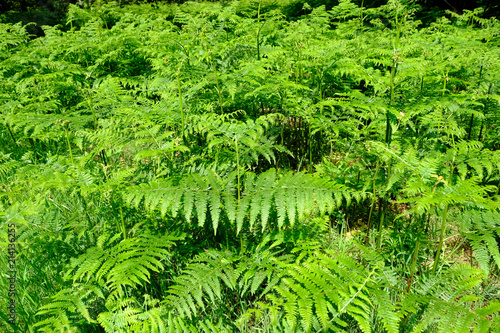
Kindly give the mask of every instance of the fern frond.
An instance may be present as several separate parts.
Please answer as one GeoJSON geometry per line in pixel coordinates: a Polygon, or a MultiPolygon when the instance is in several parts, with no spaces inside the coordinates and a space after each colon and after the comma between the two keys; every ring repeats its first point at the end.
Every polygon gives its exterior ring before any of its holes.
{"type": "MultiPolygon", "coordinates": [[[[272,312],[283,310],[285,320],[291,328],[297,327],[298,330],[307,332],[319,322],[323,330],[334,329],[340,332],[346,325],[342,319],[346,314],[355,319],[363,332],[371,332],[369,320],[373,305],[372,301],[374,294],[380,300],[385,300],[389,298],[382,296],[383,291],[377,288],[374,278],[381,270],[375,266],[371,271],[366,270],[349,257],[328,251],[325,253],[315,252],[305,262],[286,265],[286,270],[282,276],[280,284],[273,289],[275,293],[267,297],[271,304],[267,309],[272,312]]],[[[395,312],[395,307],[385,305],[381,312],[386,316],[385,323],[390,332],[397,332],[398,323],[400,319],[395,312]]]]}
{"type": "Polygon", "coordinates": [[[500,255],[498,239],[500,236],[500,215],[497,211],[475,210],[467,210],[462,213],[457,214],[455,218],[456,218],[461,231],[470,243],[472,247],[475,257],[481,269],[488,275],[490,270],[492,260],[495,264],[498,270],[500,267],[500,255]]]}
{"type": "MultiPolygon", "coordinates": [[[[208,204],[214,221],[218,221],[221,204],[230,222],[235,223],[239,232],[248,213],[251,228],[260,214],[262,229],[266,227],[271,209],[275,208],[278,214],[277,226],[282,227],[287,217],[290,225],[294,224],[297,214],[301,217],[312,212],[317,211],[324,213],[333,209],[336,204],[335,195],[352,196],[351,192],[344,186],[306,174],[297,174],[290,172],[277,177],[275,169],[271,169],[257,176],[250,172],[245,173],[244,182],[245,186],[239,202],[236,206],[234,173],[224,181],[218,178],[215,174],[205,177],[197,175],[188,175],[180,179],[170,179],[154,181],[129,188],[124,194],[124,200],[128,203],[137,207],[143,200],[145,207],[149,210],[160,208],[163,215],[168,211],[175,216],[182,206],[183,216],[189,221],[195,207],[199,225],[204,225],[208,204]]],[[[214,222],[214,227],[219,224],[214,222]]]]}
{"type": "Polygon", "coordinates": [[[169,289],[169,294],[163,302],[170,309],[182,317],[195,318],[202,313],[209,313],[220,306],[220,304],[228,294],[237,294],[239,298],[249,294],[256,295],[258,290],[262,290],[261,297],[277,283],[277,274],[281,269],[279,263],[288,260],[288,258],[276,259],[267,247],[261,247],[248,255],[237,255],[228,251],[220,251],[210,250],[199,255],[186,267],[182,273],[174,279],[173,284],[169,289]]]}
{"type": "Polygon", "coordinates": [[[149,281],[149,271],[157,271],[163,267],[162,260],[169,256],[168,248],[172,245],[174,240],[181,239],[183,235],[179,236],[166,235],[161,237],[146,234],[139,237],[126,239],[119,243],[110,247],[104,248],[105,243],[111,245],[120,235],[116,235],[110,239],[106,237],[101,240],[98,246],[91,248],[85,253],[72,262],[70,271],[68,271],[68,275],[72,277],[75,282],[83,280],[88,281],[94,281],[101,285],[106,285],[113,292],[122,290],[127,285],[133,287],[149,281]]]}

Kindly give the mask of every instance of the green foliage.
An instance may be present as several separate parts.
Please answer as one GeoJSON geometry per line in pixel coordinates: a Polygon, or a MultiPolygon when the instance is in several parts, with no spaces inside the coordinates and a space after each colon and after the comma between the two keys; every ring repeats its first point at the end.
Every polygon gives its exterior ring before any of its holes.
{"type": "Polygon", "coordinates": [[[282,276],[280,285],[274,288],[275,293],[268,296],[271,304],[257,303],[263,308],[271,312],[271,320],[278,320],[274,316],[281,311],[285,311],[283,317],[291,331],[332,330],[341,331],[347,328],[346,315],[355,319],[361,329],[365,332],[371,332],[369,320],[371,308],[377,307],[385,328],[390,332],[397,332],[399,318],[395,312],[388,295],[385,291],[378,289],[384,286],[382,281],[376,281],[371,277],[381,270],[375,266],[370,271],[357,264],[355,260],[344,255],[331,252],[324,253],[314,253],[305,262],[292,264],[285,267],[286,273],[282,276]]]}
{"type": "Polygon", "coordinates": [[[232,323],[248,303],[260,298],[268,292],[278,281],[278,273],[282,270],[278,263],[287,261],[287,257],[275,258],[276,252],[271,252],[269,248],[259,246],[251,248],[255,253],[242,253],[238,255],[225,251],[206,251],[195,258],[185,269],[182,274],[176,277],[164,302],[168,308],[172,309],[182,317],[186,317],[195,322],[206,316],[216,316],[235,329],[232,323]],[[230,300],[236,298],[236,302],[230,300]]]}
{"type": "Polygon", "coordinates": [[[500,237],[499,212],[483,211],[467,210],[456,217],[461,230],[470,243],[479,267],[487,274],[489,274],[492,261],[496,270],[500,269],[500,254],[498,244],[498,240],[500,237]]]}
{"type": "Polygon", "coordinates": [[[73,284],[70,288],[64,289],[53,296],[50,303],[41,307],[37,315],[47,317],[34,326],[42,326],[41,331],[66,330],[72,330],[73,324],[68,313],[75,313],[90,323],[98,322],[107,332],[118,331],[140,331],[141,327],[155,327],[166,329],[161,321],[160,312],[154,308],[158,302],[146,295],[144,303],[139,305],[135,299],[129,296],[130,291],[150,282],[152,272],[158,272],[165,269],[165,261],[171,254],[168,248],[183,237],[166,235],[159,237],[146,234],[137,237],[125,239],[115,245],[110,247],[120,237],[119,233],[111,238],[104,233],[97,241],[96,246],[91,248],[70,263],[66,276],[72,280],[73,284]],[[85,302],[90,300],[96,303],[100,299],[105,302],[106,311],[100,312],[96,319],[91,318],[90,314],[85,302]]]}
{"type": "Polygon", "coordinates": [[[300,221],[307,215],[317,210],[323,214],[327,211],[331,211],[335,206],[336,201],[339,205],[344,198],[350,202],[352,195],[360,199],[361,195],[357,193],[351,193],[344,187],[304,174],[288,173],[278,176],[273,168],[257,176],[253,173],[246,173],[243,180],[244,188],[241,196],[235,194],[239,190],[235,186],[235,173],[231,174],[223,181],[216,174],[212,173],[205,177],[192,174],[178,180],[155,181],[148,184],[142,184],[129,189],[124,196],[125,201],[133,204],[137,207],[144,197],[144,204],[149,210],[160,209],[162,215],[169,211],[174,219],[181,209],[185,219],[189,221],[195,208],[199,225],[204,226],[208,210],[216,234],[223,206],[224,214],[231,224],[236,224],[237,232],[241,231],[245,218],[249,212],[249,228],[253,229],[257,219],[260,215],[262,230],[266,229],[272,207],[277,211],[277,227],[282,228],[287,217],[289,226],[293,226],[297,216],[300,221]]]}
{"type": "MultiPolygon", "coordinates": [[[[500,24],[497,19],[482,17],[479,10],[444,14],[421,24],[422,13],[414,3],[391,1],[376,8],[362,8],[358,2],[319,3],[248,1],[150,4],[124,6],[105,2],[84,8],[71,5],[61,26],[42,26],[44,36],[30,40],[27,25],[0,23],[0,237],[3,250],[9,247],[9,229],[16,229],[16,328],[3,311],[11,301],[9,278],[0,279],[0,330],[30,332],[374,332],[496,332],[500,326],[498,313],[500,144],[499,49],[500,24]]],[[[1,272],[7,272],[10,251],[0,253],[1,272]]]]}

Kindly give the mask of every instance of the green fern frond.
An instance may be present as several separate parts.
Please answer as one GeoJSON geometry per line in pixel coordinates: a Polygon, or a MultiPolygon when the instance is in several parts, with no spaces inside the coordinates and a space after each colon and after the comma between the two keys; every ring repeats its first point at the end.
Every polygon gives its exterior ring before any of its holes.
{"type": "Polygon", "coordinates": [[[105,285],[113,292],[122,290],[126,286],[135,287],[149,281],[150,271],[158,272],[165,265],[162,261],[170,255],[168,248],[172,245],[174,241],[182,238],[182,236],[165,235],[161,237],[157,237],[152,235],[145,234],[138,237],[125,239],[116,245],[112,245],[119,236],[117,235],[103,242],[98,246],[91,248],[84,254],[80,256],[72,262],[68,275],[72,277],[74,281],[94,281],[101,285],[105,285]]]}
{"type": "Polygon", "coordinates": [[[36,327],[43,332],[54,332],[55,330],[64,331],[74,331],[73,324],[69,319],[68,313],[77,313],[90,323],[95,322],[90,316],[87,306],[83,300],[91,293],[97,292],[102,298],[102,293],[97,289],[90,285],[75,285],[74,288],[67,289],[63,289],[51,298],[51,302],[41,307],[36,315],[43,316],[49,316],[45,319],[40,321],[33,326],[36,327]],[[73,289],[76,288],[77,292],[73,289]]]}
{"type": "Polygon", "coordinates": [[[496,211],[467,210],[462,213],[457,214],[455,218],[456,218],[461,231],[470,243],[472,247],[475,257],[481,269],[488,275],[490,271],[491,263],[493,261],[497,268],[500,268],[500,255],[498,239],[500,236],[500,214],[496,211]]]}
{"type": "Polygon", "coordinates": [[[221,306],[228,294],[235,294],[242,298],[250,294],[263,296],[278,282],[277,273],[282,269],[278,262],[286,262],[287,258],[276,259],[267,247],[261,247],[249,255],[237,255],[228,251],[220,251],[210,250],[199,255],[186,267],[182,273],[174,279],[173,284],[169,289],[169,294],[163,303],[170,309],[174,311],[180,316],[192,319],[198,317],[203,313],[210,313],[221,306]]]}
{"type": "MultiPolygon", "coordinates": [[[[163,215],[168,211],[175,216],[182,206],[183,216],[189,221],[194,208],[199,225],[204,225],[209,204],[213,221],[219,221],[222,202],[224,205],[223,209],[231,223],[236,223],[238,233],[248,213],[251,229],[260,214],[262,229],[266,227],[271,209],[275,208],[278,215],[277,226],[283,226],[287,217],[292,226],[298,214],[299,218],[315,211],[322,213],[330,211],[336,206],[335,195],[340,193],[349,198],[352,194],[346,187],[309,175],[289,172],[278,176],[273,168],[257,176],[250,172],[246,173],[243,182],[245,186],[238,205],[236,203],[234,183],[235,173],[223,181],[214,174],[208,177],[204,177],[196,175],[188,175],[180,179],[174,179],[160,180],[132,187],[124,193],[124,200],[137,208],[142,201],[148,210],[153,210],[160,208],[163,215]]],[[[214,222],[214,227],[219,224],[214,222]]]]}
{"type": "MultiPolygon", "coordinates": [[[[337,331],[342,331],[346,325],[343,319],[347,314],[356,320],[363,332],[371,332],[369,317],[374,306],[372,300],[375,293],[380,301],[388,298],[381,295],[385,293],[377,288],[374,278],[381,270],[375,266],[371,271],[366,270],[352,259],[346,256],[327,251],[326,253],[315,252],[304,262],[287,265],[279,285],[274,288],[275,294],[268,295],[268,299],[271,303],[270,307],[266,307],[267,311],[274,312],[284,311],[284,319],[292,330],[296,329],[300,331],[309,332],[313,327],[317,327],[315,320],[321,325],[321,330],[335,329],[337,331]]],[[[381,311],[385,317],[384,322],[390,332],[397,332],[397,326],[400,319],[395,312],[395,307],[386,305],[381,311]]]]}

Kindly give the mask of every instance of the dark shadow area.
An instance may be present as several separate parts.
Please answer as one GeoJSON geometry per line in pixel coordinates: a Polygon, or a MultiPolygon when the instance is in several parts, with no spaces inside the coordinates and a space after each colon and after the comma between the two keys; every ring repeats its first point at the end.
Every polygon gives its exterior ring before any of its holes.
{"type": "MultiPolygon", "coordinates": [[[[97,5],[112,2],[109,0],[4,0],[0,2],[0,23],[15,23],[22,22],[23,26],[29,23],[35,23],[27,27],[27,32],[35,37],[44,36],[41,26],[45,25],[54,26],[60,24],[65,26],[65,17],[67,10],[69,4],[76,4],[83,8],[88,8],[93,5],[97,5]]],[[[472,10],[479,7],[484,9],[482,16],[486,18],[493,17],[500,17],[500,1],[496,0],[476,0],[472,1],[462,0],[441,0],[437,1],[421,0],[416,0],[413,5],[420,8],[417,12],[417,19],[421,20],[425,26],[426,25],[442,15],[444,10],[449,10],[462,15],[464,10],[472,10]]],[[[336,0],[300,0],[281,4],[286,7],[287,17],[292,19],[307,14],[304,10],[304,3],[313,8],[324,5],[328,10],[337,5],[340,1],[336,0]]],[[[116,0],[117,5],[123,5],[145,3],[155,4],[166,3],[182,3],[187,2],[184,0],[116,0]]],[[[385,4],[388,0],[352,0],[356,5],[371,8],[385,4]]],[[[280,0],[275,5],[280,6],[280,0]]]]}

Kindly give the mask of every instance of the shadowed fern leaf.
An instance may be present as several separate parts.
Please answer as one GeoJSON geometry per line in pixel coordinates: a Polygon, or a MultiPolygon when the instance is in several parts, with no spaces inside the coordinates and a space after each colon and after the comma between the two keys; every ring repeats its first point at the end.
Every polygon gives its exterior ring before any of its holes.
{"type": "Polygon", "coordinates": [[[461,230],[469,241],[471,245],[480,268],[488,275],[490,271],[490,262],[493,261],[499,270],[500,268],[500,245],[498,241],[500,238],[500,213],[495,211],[489,211],[467,210],[456,217],[461,230]]]}
{"type": "Polygon", "coordinates": [[[136,299],[127,297],[130,288],[136,288],[149,282],[150,272],[158,272],[164,268],[165,260],[170,254],[169,248],[173,245],[175,240],[183,239],[183,235],[165,235],[160,237],[145,233],[137,237],[125,239],[117,243],[120,234],[110,237],[105,234],[98,239],[96,246],[91,248],[71,262],[67,276],[73,279],[73,287],[64,289],[52,297],[50,302],[40,308],[38,315],[47,317],[36,324],[43,332],[53,332],[55,328],[61,331],[73,331],[75,320],[69,320],[70,317],[82,317],[89,323],[99,322],[107,332],[120,332],[141,331],[140,328],[156,322],[157,329],[151,329],[152,332],[165,330],[158,311],[154,309],[155,301],[148,298],[143,305],[137,303],[136,299]],[[88,301],[96,298],[104,299],[107,310],[100,313],[97,320],[89,316],[88,301]]]}

